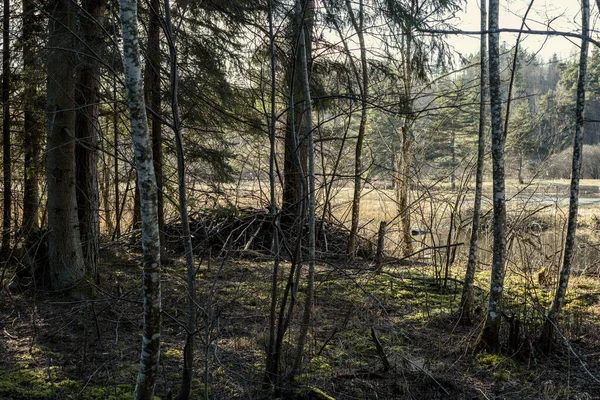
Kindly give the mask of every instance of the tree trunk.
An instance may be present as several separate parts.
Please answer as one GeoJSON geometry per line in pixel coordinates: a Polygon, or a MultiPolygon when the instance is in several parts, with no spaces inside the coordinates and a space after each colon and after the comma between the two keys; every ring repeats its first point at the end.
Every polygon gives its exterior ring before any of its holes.
{"type": "MultiPolygon", "coordinates": [[[[112,234],[115,229],[112,218],[112,209],[113,205],[110,199],[110,170],[108,167],[107,152],[104,139],[100,143],[100,150],[101,162],[104,167],[102,170],[102,180],[99,176],[99,190],[101,194],[102,202],[102,209],[104,209],[104,220],[106,224],[106,233],[112,234]]],[[[107,122],[105,132],[109,132],[109,125],[107,122]]]]}
{"type": "MultiPolygon", "coordinates": [[[[289,228],[301,213],[304,191],[306,185],[307,155],[307,128],[302,122],[303,107],[290,107],[285,137],[284,168],[284,180],[282,200],[282,225],[289,228]]],[[[304,32],[309,75],[310,80],[313,29],[314,19],[314,0],[302,0],[305,4],[306,12],[301,20],[292,22],[293,26],[294,38],[297,36],[297,32],[304,32]]],[[[288,70],[291,97],[294,99],[292,105],[304,103],[303,79],[298,51],[291,56],[294,61],[288,70]]]]}
{"type": "Polygon", "coordinates": [[[409,123],[407,120],[401,128],[401,140],[402,144],[401,153],[397,158],[396,177],[396,199],[403,239],[402,250],[403,255],[407,256],[412,253],[412,243],[409,201],[410,173],[410,146],[411,144],[409,128],[409,123]]]}
{"type": "Polygon", "coordinates": [[[523,174],[523,170],[524,158],[522,153],[519,154],[518,174],[518,183],[520,184],[524,184],[523,174]]]}
{"type": "Polygon", "coordinates": [[[182,127],[179,110],[178,95],[178,83],[179,83],[176,46],[177,33],[173,31],[173,27],[169,0],[164,0],[165,12],[165,29],[169,45],[170,63],[170,96],[174,131],[176,143],[178,182],[179,210],[182,227],[182,238],[184,242],[184,246],[187,276],[188,296],[187,336],[184,351],[184,365],[180,391],[176,398],[178,400],[187,400],[190,394],[194,370],[193,366],[194,344],[194,339],[196,328],[195,270],[193,250],[187,206],[187,196],[185,162],[183,143],[182,127]]]}
{"type": "Polygon", "coordinates": [[[80,53],[82,62],[79,69],[75,95],[75,99],[78,109],[75,126],[77,139],[76,154],[77,200],[80,232],[86,269],[86,275],[99,283],[98,264],[99,238],[99,203],[97,157],[97,145],[100,128],[99,119],[100,58],[103,36],[104,14],[106,10],[106,0],[85,0],[82,5],[83,11],[80,18],[82,42],[80,53]]]}
{"type": "MultiPolygon", "coordinates": [[[[164,207],[162,191],[163,187],[162,136],[162,126],[159,115],[161,108],[161,81],[160,77],[161,67],[160,38],[161,23],[159,14],[160,10],[160,0],[150,0],[150,18],[148,30],[147,58],[145,71],[146,87],[146,100],[153,112],[150,117],[154,167],[157,185],[159,226],[160,238],[163,248],[165,244],[164,235],[164,207]]],[[[164,250],[160,256],[165,256],[164,250]]]]}
{"type": "MultiPolygon", "coordinates": [[[[313,135],[312,110],[309,75],[308,72],[308,50],[306,42],[306,36],[301,30],[299,37],[299,51],[300,67],[302,76],[303,100],[303,120],[307,134],[308,166],[308,179],[309,183],[308,198],[308,272],[305,303],[298,341],[294,364],[290,373],[291,380],[294,377],[300,366],[302,360],[309,327],[313,304],[314,288],[315,260],[316,253],[315,248],[315,180],[313,135]]],[[[306,10],[301,6],[301,0],[296,0],[296,9],[298,22],[302,30],[306,29],[302,24],[301,18],[305,13],[312,14],[312,9],[306,10]]],[[[307,2],[307,7],[314,6],[314,3],[307,2]]]]}
{"type": "Polygon", "coordinates": [[[113,240],[120,237],[121,233],[121,225],[120,221],[123,211],[120,207],[121,202],[120,195],[120,190],[119,186],[120,182],[119,175],[119,130],[118,128],[119,114],[117,98],[117,94],[116,77],[113,80],[113,136],[114,158],[114,186],[115,208],[115,230],[113,236],[113,240]]]}
{"type": "Polygon", "coordinates": [[[542,331],[541,342],[543,348],[548,351],[552,348],[557,317],[564,303],[572,264],[577,224],[579,188],[579,182],[581,174],[584,125],[585,85],[589,42],[587,41],[589,21],[589,0],[582,0],[582,41],[580,53],[576,108],[576,127],[573,148],[572,169],[570,191],[570,200],[566,239],[564,249],[563,262],[556,291],[553,300],[546,316],[546,320],[542,331]]]}
{"type": "Polygon", "coordinates": [[[411,136],[410,129],[414,122],[410,113],[414,110],[414,102],[412,95],[413,72],[412,65],[413,59],[411,38],[412,34],[410,27],[403,31],[401,54],[403,61],[403,90],[405,98],[409,99],[407,105],[408,113],[401,128],[401,154],[397,157],[396,178],[396,199],[402,234],[403,241],[402,248],[402,252],[405,257],[413,253],[411,231],[411,223],[409,201],[410,178],[411,162],[411,136]]]}
{"type": "MultiPolygon", "coordinates": [[[[133,211],[131,228],[132,230],[140,228],[141,224],[141,204],[140,189],[138,184],[139,178],[136,171],[135,187],[134,190],[134,196],[133,211]]],[[[160,236],[160,231],[159,234],[160,236]]]]}
{"type": "Polygon", "coordinates": [[[456,171],[457,167],[456,162],[456,133],[454,129],[452,129],[450,133],[451,137],[451,144],[450,142],[451,150],[451,174],[450,178],[451,184],[451,189],[452,191],[456,190],[456,171]]]}
{"type": "Polygon", "coordinates": [[[46,158],[47,162],[48,212],[48,228],[50,279],[54,290],[65,290],[73,288],[84,276],[85,271],[80,239],[76,197],[75,150],[75,121],[74,86],[75,80],[74,55],[76,51],[74,32],[76,24],[76,13],[75,4],[70,0],[52,0],[49,4],[49,27],[47,69],[48,73],[47,96],[47,117],[48,121],[46,158]]]}
{"type": "Polygon", "coordinates": [[[143,258],[144,318],[140,366],[134,396],[135,400],[153,398],[160,352],[161,307],[160,262],[160,243],[158,226],[157,195],[152,153],[152,144],[148,126],[142,78],[137,21],[137,2],[133,0],[121,0],[121,16],[123,36],[123,60],[128,107],[130,113],[131,129],[135,151],[135,162],[138,174],[138,185],[140,192],[143,258]]]}
{"type": "MultiPolygon", "coordinates": [[[[486,102],[488,97],[486,79],[488,70],[487,59],[487,54],[486,35],[481,33],[480,42],[480,98],[479,119],[478,142],[478,150],[476,170],[476,177],[475,194],[473,210],[472,230],[470,241],[468,261],[464,282],[461,300],[461,320],[469,325],[472,321],[472,314],[474,299],[474,291],[473,286],[476,269],[478,261],[478,241],[481,205],[485,151],[486,102]]],[[[481,12],[480,28],[482,32],[487,30],[487,16],[486,1],[480,2],[481,12]]]]}
{"type": "Polygon", "coordinates": [[[279,374],[279,366],[280,356],[276,349],[276,322],[278,295],[279,267],[279,238],[278,213],[276,201],[276,177],[275,173],[276,165],[276,85],[276,64],[275,41],[273,14],[273,0],[270,0],[268,5],[269,33],[270,59],[270,81],[271,85],[270,96],[270,115],[268,122],[270,141],[269,175],[270,191],[270,214],[273,236],[272,249],[272,253],[274,257],[271,284],[271,298],[269,328],[269,340],[267,349],[267,353],[265,377],[265,383],[272,385],[277,385],[279,374]]]}
{"type": "Polygon", "coordinates": [[[11,59],[10,56],[10,0],[4,0],[3,21],[2,78],[2,94],[3,116],[3,184],[4,188],[3,203],[2,252],[6,255],[10,254],[11,226],[12,176],[11,165],[11,139],[10,132],[11,128],[10,113],[10,81],[11,77],[10,64],[11,59]]]}
{"type": "Polygon", "coordinates": [[[23,0],[23,74],[24,94],[23,98],[24,118],[23,124],[24,134],[23,144],[24,150],[24,174],[23,217],[22,229],[28,244],[32,233],[39,229],[39,177],[42,169],[41,160],[43,135],[43,122],[40,116],[40,111],[44,107],[42,97],[38,91],[38,86],[41,80],[42,71],[35,66],[39,65],[38,54],[36,50],[36,43],[38,39],[37,29],[38,17],[35,12],[36,6],[29,0],[23,0]]]}
{"type": "Polygon", "coordinates": [[[499,344],[499,335],[501,316],[501,305],[505,272],[506,232],[505,177],[504,155],[505,137],[502,129],[501,112],[501,105],[499,43],[499,33],[497,32],[499,20],[499,0],[490,0],[489,5],[489,56],[489,69],[492,137],[493,187],[493,208],[494,212],[493,225],[493,250],[491,284],[487,316],[481,333],[477,342],[477,348],[485,348],[489,351],[497,351],[499,344]]]}
{"type": "Polygon", "coordinates": [[[355,152],[354,190],[353,194],[351,224],[347,252],[349,256],[353,257],[357,249],[357,239],[360,215],[360,199],[362,188],[363,173],[362,156],[362,149],[366,130],[368,111],[368,106],[367,101],[369,80],[368,75],[366,48],[364,37],[364,9],[363,0],[359,0],[359,22],[356,21],[350,0],[346,0],[346,7],[352,24],[358,36],[361,55],[362,80],[357,76],[357,83],[360,87],[361,101],[361,116],[355,152]]]}

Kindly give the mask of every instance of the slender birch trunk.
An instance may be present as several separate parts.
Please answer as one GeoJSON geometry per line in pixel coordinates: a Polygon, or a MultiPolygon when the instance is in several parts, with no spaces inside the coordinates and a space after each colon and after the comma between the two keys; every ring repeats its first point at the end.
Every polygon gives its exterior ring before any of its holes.
{"type": "Polygon", "coordinates": [[[357,33],[360,47],[362,76],[360,80],[357,75],[357,82],[360,88],[361,100],[361,116],[355,152],[354,190],[353,194],[351,224],[347,253],[352,257],[355,253],[357,249],[357,240],[360,215],[360,200],[362,189],[363,172],[362,155],[362,151],[367,122],[368,112],[367,101],[369,80],[368,75],[366,48],[364,37],[364,0],[359,0],[359,8],[358,23],[354,14],[350,0],[346,0],[346,6],[352,25],[357,33]]]}
{"type": "MultiPolygon", "coordinates": [[[[308,182],[309,180],[307,214],[308,212],[308,272],[306,294],[303,317],[301,323],[295,359],[290,375],[293,377],[299,369],[302,360],[311,317],[313,303],[314,289],[315,259],[315,182],[314,159],[312,109],[309,77],[308,70],[308,54],[302,18],[305,11],[301,4],[301,0],[296,0],[296,8],[297,16],[301,30],[299,37],[299,51],[303,90],[304,124],[307,132],[308,162],[308,182]]],[[[312,9],[305,12],[312,13],[312,9]]]]}
{"type": "Polygon", "coordinates": [[[570,190],[570,200],[566,239],[565,240],[563,262],[554,298],[548,311],[540,340],[543,348],[548,351],[552,348],[557,317],[564,303],[571,269],[574,250],[577,224],[579,189],[579,183],[581,174],[584,125],[585,87],[589,41],[588,43],[589,11],[589,0],[582,0],[582,42],[580,51],[579,72],[577,87],[576,116],[576,123],[573,149],[572,168],[570,190]]]}
{"type": "MultiPolygon", "coordinates": [[[[482,33],[480,39],[480,99],[479,120],[478,143],[478,151],[476,171],[475,197],[474,202],[472,227],[467,268],[464,283],[461,301],[461,320],[466,323],[470,324],[471,320],[474,300],[474,294],[473,283],[478,260],[478,240],[480,217],[485,149],[486,102],[488,97],[487,88],[487,72],[488,74],[486,35],[482,33]]],[[[482,1],[480,5],[481,14],[480,27],[483,33],[487,27],[487,11],[486,2],[482,1]]]]}
{"type": "Polygon", "coordinates": [[[489,0],[489,69],[492,139],[493,183],[493,208],[494,212],[493,225],[493,250],[491,283],[487,315],[483,328],[477,343],[477,348],[485,348],[490,351],[497,351],[499,344],[499,335],[501,316],[501,305],[505,272],[506,242],[505,169],[504,160],[505,136],[502,129],[501,108],[499,41],[499,0],[489,0]]]}
{"type": "Polygon", "coordinates": [[[160,269],[160,243],[158,226],[157,193],[152,154],[152,144],[148,127],[142,79],[137,21],[137,2],[133,0],[121,0],[121,15],[123,38],[123,62],[125,74],[125,82],[135,153],[135,162],[138,174],[138,185],[140,193],[143,255],[144,320],[140,366],[133,399],[152,399],[157,376],[157,370],[160,352],[161,302],[160,269]]]}

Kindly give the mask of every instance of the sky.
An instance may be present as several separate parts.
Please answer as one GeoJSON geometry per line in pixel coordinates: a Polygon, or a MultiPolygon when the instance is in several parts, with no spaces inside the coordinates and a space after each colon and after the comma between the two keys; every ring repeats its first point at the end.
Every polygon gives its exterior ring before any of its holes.
{"type": "MultiPolygon", "coordinates": [[[[580,0],[534,0],[533,5],[528,15],[527,26],[533,30],[547,30],[547,21],[552,21],[550,27],[557,31],[565,31],[580,33],[581,18],[580,11],[580,0]]],[[[549,37],[534,35],[522,36],[522,46],[533,52],[538,52],[539,57],[548,60],[555,52],[561,60],[577,57],[579,41],[575,39],[568,40],[562,37],[549,37]]],[[[521,20],[531,0],[500,0],[500,27],[520,29],[521,20]]],[[[460,29],[478,31],[480,27],[480,22],[479,0],[468,0],[463,12],[457,14],[456,26],[460,29]]],[[[479,48],[479,36],[470,37],[460,36],[450,38],[450,42],[458,52],[463,54],[476,53],[479,48]]],[[[506,41],[510,46],[514,46],[516,39],[516,35],[503,33],[500,41],[506,41]]],[[[590,26],[594,27],[599,15],[592,6],[590,26]]]]}

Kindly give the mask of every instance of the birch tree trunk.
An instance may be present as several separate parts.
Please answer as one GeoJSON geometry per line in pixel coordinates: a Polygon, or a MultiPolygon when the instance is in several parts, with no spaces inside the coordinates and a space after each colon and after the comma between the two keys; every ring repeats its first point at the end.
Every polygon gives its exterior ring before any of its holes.
{"type": "Polygon", "coordinates": [[[588,43],[589,11],[589,0],[582,0],[582,41],[580,50],[579,69],[577,88],[575,135],[574,139],[570,191],[570,201],[563,260],[559,280],[553,300],[547,314],[540,341],[543,347],[547,352],[551,349],[553,342],[557,317],[564,303],[572,264],[577,224],[579,189],[579,183],[581,174],[584,125],[585,87],[589,41],[588,43]]]}
{"type": "Polygon", "coordinates": [[[54,290],[65,290],[73,288],[83,279],[85,271],[80,238],[76,196],[75,149],[75,111],[74,96],[75,78],[74,55],[76,51],[74,32],[76,23],[76,4],[70,0],[53,0],[48,3],[49,17],[48,56],[47,61],[47,137],[46,166],[48,197],[48,225],[49,265],[51,284],[54,290]]]}
{"type": "Polygon", "coordinates": [[[10,82],[11,78],[10,63],[11,59],[10,48],[10,0],[4,0],[3,5],[3,37],[2,60],[2,95],[3,117],[3,187],[4,191],[3,198],[3,216],[2,239],[2,252],[7,256],[10,252],[11,229],[12,189],[11,152],[11,137],[10,132],[11,128],[10,99],[10,82]]]}
{"type": "Polygon", "coordinates": [[[361,97],[361,116],[355,152],[354,190],[353,195],[351,225],[347,252],[349,256],[353,256],[357,249],[357,238],[360,215],[360,198],[362,190],[363,171],[362,158],[362,150],[366,129],[368,113],[367,100],[369,83],[365,40],[364,39],[364,4],[363,0],[359,0],[359,8],[358,23],[355,17],[350,0],[346,0],[346,7],[353,27],[357,34],[359,40],[361,59],[361,66],[362,74],[361,79],[356,75],[358,85],[359,85],[361,97]]]}
{"type": "Polygon", "coordinates": [[[97,157],[97,146],[100,127],[99,120],[100,56],[103,37],[104,14],[106,10],[106,0],[85,0],[82,5],[83,11],[80,19],[82,42],[81,56],[82,63],[79,70],[75,94],[75,98],[78,108],[75,125],[77,141],[76,154],[77,201],[81,240],[83,247],[83,255],[86,267],[86,275],[98,282],[99,221],[99,203],[97,157]]]}
{"type": "MultiPolygon", "coordinates": [[[[480,97],[479,120],[478,143],[478,151],[476,171],[475,200],[474,198],[473,217],[468,260],[461,300],[461,320],[469,325],[471,321],[474,299],[474,291],[473,286],[475,273],[478,261],[478,239],[483,179],[483,173],[485,150],[485,146],[486,102],[488,97],[487,90],[487,72],[488,74],[486,35],[482,33],[480,39],[480,97]]],[[[480,2],[481,12],[480,28],[482,32],[486,30],[487,26],[487,9],[485,0],[480,2]]]]}
{"type": "Polygon", "coordinates": [[[140,203],[142,231],[143,263],[143,284],[144,304],[143,308],[144,320],[140,366],[133,399],[152,399],[157,376],[157,370],[160,352],[161,302],[160,271],[160,243],[158,226],[157,193],[153,164],[152,147],[146,112],[141,68],[137,22],[137,2],[133,0],[121,0],[121,17],[123,37],[123,62],[125,74],[125,82],[135,154],[135,160],[138,176],[138,185],[140,193],[140,203]]]}
{"type": "Polygon", "coordinates": [[[499,334],[501,315],[501,305],[505,272],[506,234],[505,174],[504,156],[505,136],[502,129],[501,112],[500,69],[499,46],[499,0],[489,0],[489,69],[492,139],[493,185],[493,208],[494,212],[493,225],[493,250],[491,283],[487,315],[483,328],[476,345],[479,348],[485,348],[489,351],[497,351],[499,344],[499,334]]]}

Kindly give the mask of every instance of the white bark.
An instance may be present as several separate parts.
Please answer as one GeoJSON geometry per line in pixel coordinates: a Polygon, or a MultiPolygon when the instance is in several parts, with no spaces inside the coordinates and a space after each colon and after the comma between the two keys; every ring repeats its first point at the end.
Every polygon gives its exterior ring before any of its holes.
{"type": "Polygon", "coordinates": [[[480,340],[478,345],[493,351],[497,350],[499,339],[500,317],[500,303],[502,299],[505,270],[506,236],[505,170],[504,159],[505,136],[502,129],[501,112],[501,106],[499,40],[499,35],[497,31],[499,24],[499,0],[489,0],[489,30],[493,33],[489,33],[489,70],[492,138],[493,186],[493,208],[494,212],[493,227],[493,250],[491,283],[487,315],[480,340]]]}
{"type": "Polygon", "coordinates": [[[121,15],[123,35],[123,63],[125,74],[125,81],[135,153],[135,160],[138,176],[138,185],[140,192],[143,255],[144,321],[140,367],[133,399],[152,399],[156,380],[160,351],[161,301],[160,274],[160,244],[158,224],[157,195],[152,153],[152,145],[148,127],[141,69],[137,20],[137,2],[133,0],[121,0],[121,15]]]}
{"type": "Polygon", "coordinates": [[[577,87],[576,114],[576,123],[573,149],[572,168],[570,190],[570,201],[563,261],[558,284],[553,300],[547,314],[542,336],[542,343],[548,349],[553,341],[554,329],[558,315],[564,303],[567,288],[572,264],[577,224],[579,188],[579,184],[581,173],[584,126],[585,86],[589,42],[587,41],[589,22],[589,0],[582,0],[582,41],[580,53],[578,82],[577,87]]]}
{"type": "MultiPolygon", "coordinates": [[[[461,301],[461,318],[465,321],[470,323],[474,298],[473,287],[474,277],[478,259],[478,241],[481,201],[483,178],[483,173],[485,150],[485,127],[486,119],[485,114],[486,110],[487,92],[487,56],[486,35],[481,33],[480,42],[480,101],[479,120],[478,143],[478,153],[476,171],[475,197],[474,202],[472,227],[467,268],[466,272],[461,301]]],[[[482,33],[487,27],[487,14],[486,1],[480,2],[481,12],[481,18],[480,25],[482,33]]]]}

